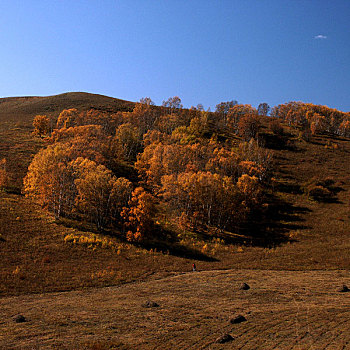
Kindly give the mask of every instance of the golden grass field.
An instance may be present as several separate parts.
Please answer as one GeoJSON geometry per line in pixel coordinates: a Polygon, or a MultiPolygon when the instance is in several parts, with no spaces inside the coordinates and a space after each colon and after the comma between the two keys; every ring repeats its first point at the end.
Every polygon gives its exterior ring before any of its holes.
{"type": "Polygon", "coordinates": [[[294,138],[296,148],[274,151],[278,200],[273,217],[265,230],[285,239],[263,245],[254,240],[254,235],[236,236],[227,244],[217,241],[185,240],[179,245],[150,250],[121,242],[115,237],[101,236],[68,223],[56,222],[52,216],[20,194],[22,179],[33,156],[45,142],[31,135],[33,118],[37,114],[45,114],[45,110],[54,115],[64,108],[75,107],[92,107],[113,110],[131,108],[130,103],[101,96],[75,93],[44,98],[12,99],[0,99],[0,159],[7,158],[13,189],[9,192],[0,192],[0,349],[318,349],[350,349],[349,294],[337,291],[344,283],[350,286],[350,140],[342,138],[314,137],[312,144],[294,138]],[[340,189],[334,201],[326,203],[311,201],[300,191],[301,185],[313,176],[332,177],[340,189]],[[230,333],[235,339],[225,344],[214,342],[223,333],[230,333]],[[240,324],[230,324],[230,319],[236,314],[243,314],[248,320],[240,324]],[[145,308],[141,305],[148,300],[159,303],[159,308],[145,308]],[[25,315],[27,322],[15,323],[12,318],[19,314],[25,315]],[[252,287],[248,292],[238,289],[244,281],[252,287]],[[192,262],[197,264],[199,272],[191,273],[192,262]]]}
{"type": "Polygon", "coordinates": [[[346,349],[350,347],[350,296],[337,290],[345,283],[350,284],[350,275],[348,271],[318,271],[216,270],[183,273],[165,277],[155,275],[145,282],[137,282],[115,287],[97,288],[59,293],[33,294],[0,299],[0,347],[10,349],[223,349],[346,349]],[[225,344],[215,343],[222,334],[229,334],[235,339],[225,344]],[[229,321],[236,315],[243,315],[247,321],[234,325],[229,321]],[[13,319],[19,312],[26,317],[27,322],[14,324],[13,319]],[[143,304],[148,300],[158,303],[159,307],[144,308],[143,304]],[[244,281],[252,288],[241,291],[240,287],[244,281]]]}

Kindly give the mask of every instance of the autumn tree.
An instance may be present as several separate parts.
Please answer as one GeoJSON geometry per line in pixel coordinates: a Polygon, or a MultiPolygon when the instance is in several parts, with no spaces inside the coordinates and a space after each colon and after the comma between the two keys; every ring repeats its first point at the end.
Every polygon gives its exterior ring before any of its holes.
{"type": "Polygon", "coordinates": [[[169,99],[165,101],[165,100],[163,101],[162,106],[169,114],[173,114],[183,108],[183,106],[181,103],[181,99],[177,96],[176,96],[168,98],[169,99]]]}
{"type": "Polygon", "coordinates": [[[214,130],[213,123],[208,112],[200,112],[196,117],[191,120],[190,125],[188,128],[189,132],[197,137],[210,137],[212,134],[214,130]]]}
{"type": "Polygon", "coordinates": [[[307,130],[308,126],[310,129],[310,133],[317,134],[327,132],[336,135],[340,135],[340,127],[344,121],[348,120],[350,116],[349,113],[342,112],[335,109],[330,108],[326,106],[316,105],[310,103],[294,102],[289,102],[274,107],[271,112],[271,115],[280,118],[291,126],[297,127],[302,130],[307,130]]]}
{"type": "Polygon", "coordinates": [[[227,115],[230,109],[234,107],[234,106],[238,104],[239,103],[235,100],[231,100],[233,101],[222,102],[217,105],[216,106],[215,112],[223,116],[223,117],[227,115]]]}
{"type": "Polygon", "coordinates": [[[257,110],[258,114],[259,115],[263,116],[267,116],[270,110],[270,106],[267,103],[263,102],[265,103],[260,103],[257,110]]]}
{"type": "Polygon", "coordinates": [[[155,128],[161,132],[166,134],[170,134],[179,126],[181,126],[180,122],[177,116],[173,114],[166,114],[161,116],[157,119],[157,120],[155,124],[155,128]]]}
{"type": "Polygon", "coordinates": [[[342,136],[346,137],[350,137],[350,118],[349,120],[345,120],[340,124],[339,129],[339,134],[342,136]]]}
{"type": "Polygon", "coordinates": [[[254,114],[247,114],[239,119],[238,126],[238,130],[239,136],[241,136],[245,141],[249,141],[252,138],[256,138],[258,132],[261,126],[261,124],[258,116],[254,114]]]}
{"type": "Polygon", "coordinates": [[[74,159],[78,157],[88,158],[98,163],[104,164],[108,162],[107,158],[112,150],[108,149],[114,145],[111,143],[112,137],[105,134],[101,125],[82,125],[84,126],[79,126],[59,129],[54,131],[51,136],[50,141],[55,144],[66,144],[67,151],[71,159],[74,159]]]}
{"type": "Polygon", "coordinates": [[[115,137],[115,141],[120,144],[124,154],[124,159],[131,161],[135,161],[138,153],[142,150],[142,137],[139,132],[138,128],[133,126],[129,123],[125,124],[121,124],[116,130],[115,137]]]}
{"type": "Polygon", "coordinates": [[[126,236],[128,241],[134,241],[138,242],[143,241],[151,237],[155,227],[153,219],[156,211],[155,206],[155,200],[153,196],[145,191],[142,187],[137,187],[132,193],[132,195],[127,207],[124,208],[121,214],[125,222],[125,227],[127,228],[127,232],[126,236]]]}
{"type": "Polygon", "coordinates": [[[131,113],[125,113],[124,115],[126,123],[129,123],[138,128],[140,134],[144,134],[149,130],[153,129],[156,121],[160,114],[159,109],[155,108],[152,101],[145,97],[145,100],[140,100],[143,102],[136,103],[134,108],[131,113]]]}
{"type": "Polygon", "coordinates": [[[24,180],[24,191],[27,196],[34,199],[45,208],[54,213],[56,218],[63,216],[75,216],[80,214],[89,219],[97,225],[98,229],[102,229],[107,225],[120,222],[120,213],[122,209],[127,203],[130,197],[132,189],[132,183],[126,179],[115,177],[112,172],[104,166],[86,158],[80,157],[72,160],[69,145],[59,143],[42,150],[35,156],[28,169],[28,172],[24,180]]]}
{"type": "Polygon", "coordinates": [[[58,218],[62,215],[66,215],[70,213],[74,204],[75,191],[73,169],[69,164],[71,160],[68,155],[68,149],[66,145],[57,144],[41,150],[37,153],[29,166],[27,175],[24,179],[24,194],[37,200],[42,206],[47,208],[54,213],[55,217],[58,218]]]}
{"type": "Polygon", "coordinates": [[[151,106],[155,105],[155,104],[150,97],[144,97],[140,99],[140,103],[146,105],[151,106]]]}
{"type": "Polygon", "coordinates": [[[62,111],[59,115],[57,122],[57,129],[64,128],[75,127],[73,126],[81,125],[81,117],[78,110],[74,108],[70,108],[72,109],[66,109],[62,111]]]}
{"type": "Polygon", "coordinates": [[[237,134],[239,130],[238,127],[239,120],[244,117],[249,115],[252,116],[257,115],[257,112],[255,108],[250,105],[246,105],[238,104],[230,108],[229,112],[227,115],[227,131],[230,133],[237,134]]]}
{"type": "Polygon", "coordinates": [[[113,176],[112,172],[102,165],[98,165],[94,162],[87,159],[79,158],[72,163],[75,170],[79,175],[75,182],[77,193],[75,200],[76,207],[83,213],[93,222],[94,222],[99,230],[104,229],[106,225],[111,224],[113,219],[118,220],[119,214],[122,210],[123,206],[126,205],[131,196],[132,186],[131,182],[126,179],[113,176]]]}
{"type": "Polygon", "coordinates": [[[216,126],[218,130],[225,128],[227,125],[227,116],[231,108],[232,108],[239,103],[235,100],[231,100],[233,101],[222,102],[216,105],[215,113],[216,117],[216,126]]]}
{"type": "Polygon", "coordinates": [[[202,171],[198,172],[186,172],[175,175],[164,176],[162,180],[163,188],[163,196],[169,203],[173,209],[177,211],[182,218],[185,217],[190,225],[195,228],[199,225],[213,226],[232,230],[242,224],[252,209],[252,206],[257,204],[260,199],[260,188],[257,178],[246,175],[240,178],[237,183],[230,177],[229,177],[202,171]]]}
{"type": "Polygon", "coordinates": [[[41,137],[42,137],[48,134],[50,130],[50,119],[45,115],[36,115],[33,121],[33,125],[34,129],[33,134],[38,136],[41,137]]]}

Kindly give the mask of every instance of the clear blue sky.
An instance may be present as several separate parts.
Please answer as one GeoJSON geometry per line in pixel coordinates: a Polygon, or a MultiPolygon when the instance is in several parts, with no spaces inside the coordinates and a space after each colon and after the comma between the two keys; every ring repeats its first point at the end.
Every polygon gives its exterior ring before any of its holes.
{"type": "Polygon", "coordinates": [[[179,95],[185,107],[200,103],[213,109],[219,102],[233,99],[256,106],[261,102],[268,102],[270,106],[294,100],[323,104],[346,111],[350,111],[350,0],[182,0],[110,0],[45,0],[0,0],[0,96],[50,95],[71,91],[83,91],[102,94],[137,102],[141,97],[149,96],[158,104],[169,97],[179,95]]]}

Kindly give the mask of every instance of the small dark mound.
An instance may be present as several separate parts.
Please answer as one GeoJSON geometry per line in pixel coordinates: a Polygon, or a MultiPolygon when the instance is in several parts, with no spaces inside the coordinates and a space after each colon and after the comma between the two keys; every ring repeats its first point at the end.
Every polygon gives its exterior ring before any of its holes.
{"type": "Polygon", "coordinates": [[[17,323],[22,323],[27,321],[25,317],[22,315],[18,315],[14,317],[14,321],[17,323]]]}
{"type": "Polygon", "coordinates": [[[148,308],[159,307],[159,304],[153,301],[147,301],[143,304],[142,305],[143,307],[148,308]]]}
{"type": "Polygon", "coordinates": [[[241,290],[249,290],[250,288],[250,287],[247,283],[243,283],[240,287],[241,290]]]}
{"type": "Polygon", "coordinates": [[[245,322],[246,320],[246,318],[242,315],[238,315],[236,316],[230,320],[230,323],[233,324],[238,324],[242,322],[245,322]]]}
{"type": "Polygon", "coordinates": [[[223,335],[218,338],[217,337],[216,343],[220,343],[221,344],[229,342],[235,339],[229,334],[224,334],[226,335],[223,335]]]}
{"type": "Polygon", "coordinates": [[[349,292],[350,290],[345,284],[339,289],[339,292],[349,292]]]}

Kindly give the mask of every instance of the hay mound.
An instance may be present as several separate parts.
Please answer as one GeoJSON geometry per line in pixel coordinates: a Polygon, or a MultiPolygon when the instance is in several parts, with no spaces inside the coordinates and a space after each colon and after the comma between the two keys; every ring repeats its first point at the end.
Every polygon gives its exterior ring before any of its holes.
{"type": "Polygon", "coordinates": [[[250,288],[250,287],[247,283],[243,283],[240,287],[241,290],[249,290],[250,288]]]}
{"type": "Polygon", "coordinates": [[[224,334],[226,335],[223,335],[218,338],[217,337],[216,343],[220,343],[221,344],[229,342],[235,339],[229,334],[224,334]]]}
{"type": "Polygon", "coordinates": [[[27,321],[25,317],[22,315],[18,315],[14,317],[14,321],[17,323],[22,323],[27,321]]]}
{"type": "Polygon", "coordinates": [[[246,318],[242,315],[238,315],[234,317],[230,320],[231,325],[232,324],[238,324],[246,321],[246,318]]]}
{"type": "Polygon", "coordinates": [[[159,304],[153,301],[147,301],[143,304],[141,305],[146,308],[150,308],[159,307],[159,304]]]}
{"type": "Polygon", "coordinates": [[[339,292],[349,292],[350,290],[344,283],[343,285],[339,290],[339,292]]]}

